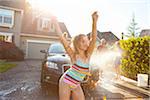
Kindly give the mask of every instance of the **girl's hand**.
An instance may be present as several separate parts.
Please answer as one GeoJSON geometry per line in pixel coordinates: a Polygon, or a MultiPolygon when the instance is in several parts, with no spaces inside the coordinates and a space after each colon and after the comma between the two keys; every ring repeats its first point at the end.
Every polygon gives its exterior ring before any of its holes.
{"type": "Polygon", "coordinates": [[[92,15],[92,17],[93,21],[97,22],[98,18],[98,15],[96,10],[92,15]]]}

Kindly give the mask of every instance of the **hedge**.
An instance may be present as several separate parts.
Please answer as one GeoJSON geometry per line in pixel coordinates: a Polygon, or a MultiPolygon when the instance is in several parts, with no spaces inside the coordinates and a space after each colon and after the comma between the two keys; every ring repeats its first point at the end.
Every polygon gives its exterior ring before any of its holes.
{"type": "Polygon", "coordinates": [[[123,52],[121,62],[121,74],[122,74],[127,77],[130,78],[137,80],[135,79],[137,79],[137,75],[138,73],[145,74],[149,74],[150,76],[150,68],[149,64],[150,52],[150,46],[149,48],[150,40],[150,36],[144,36],[146,37],[131,38],[127,40],[120,40],[120,46],[123,50],[123,52]]]}
{"type": "Polygon", "coordinates": [[[8,42],[0,41],[0,60],[15,61],[25,60],[24,59],[24,54],[22,50],[21,50],[13,43],[8,42]]]}

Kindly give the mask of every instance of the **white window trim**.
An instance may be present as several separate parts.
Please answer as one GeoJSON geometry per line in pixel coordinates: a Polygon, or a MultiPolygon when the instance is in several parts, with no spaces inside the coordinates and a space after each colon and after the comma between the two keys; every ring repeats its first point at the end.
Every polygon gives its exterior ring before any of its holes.
{"type": "Polygon", "coordinates": [[[47,26],[48,29],[48,25],[47,25],[43,25],[46,23],[51,24],[45,21],[47,21],[51,22],[51,20],[47,18],[39,18],[38,23],[38,29],[39,31],[43,31],[45,27],[46,26],[47,26]]]}
{"type": "Polygon", "coordinates": [[[55,32],[55,26],[52,22],[50,25],[50,32],[55,32]]]}
{"type": "Polygon", "coordinates": [[[49,25],[51,20],[47,18],[42,18],[42,29],[46,28],[50,28],[48,26],[48,23],[49,25]],[[46,24],[46,25],[45,26],[45,24],[46,24]]]}
{"type": "Polygon", "coordinates": [[[14,24],[14,10],[11,10],[0,8],[0,10],[4,10],[5,12],[5,10],[10,11],[12,15],[11,14],[12,22],[11,24],[5,23],[4,22],[4,15],[2,15],[2,23],[0,23],[0,26],[12,28],[14,24]]]}
{"type": "Polygon", "coordinates": [[[51,20],[50,18],[39,18],[38,23],[38,29],[36,30],[43,31],[44,31],[44,28],[48,28],[47,32],[48,31],[49,32],[55,32],[55,26],[52,27],[52,25],[54,25],[51,20]],[[46,22],[46,26],[45,24],[46,22]]]}

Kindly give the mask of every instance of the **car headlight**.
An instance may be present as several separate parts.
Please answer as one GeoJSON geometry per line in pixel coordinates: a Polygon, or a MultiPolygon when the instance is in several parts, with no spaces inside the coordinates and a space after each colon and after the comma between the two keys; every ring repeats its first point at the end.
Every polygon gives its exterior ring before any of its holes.
{"type": "Polygon", "coordinates": [[[47,67],[55,69],[59,69],[58,68],[56,63],[50,62],[47,61],[46,64],[47,67]]]}

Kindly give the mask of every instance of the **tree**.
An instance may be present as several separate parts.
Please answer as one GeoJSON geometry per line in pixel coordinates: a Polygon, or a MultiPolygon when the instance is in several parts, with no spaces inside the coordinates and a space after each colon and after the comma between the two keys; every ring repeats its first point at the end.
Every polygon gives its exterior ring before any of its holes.
{"type": "Polygon", "coordinates": [[[129,37],[138,37],[139,35],[139,31],[137,31],[141,28],[137,27],[137,23],[135,22],[135,18],[134,13],[130,24],[128,28],[128,33],[124,36],[129,37]]]}

